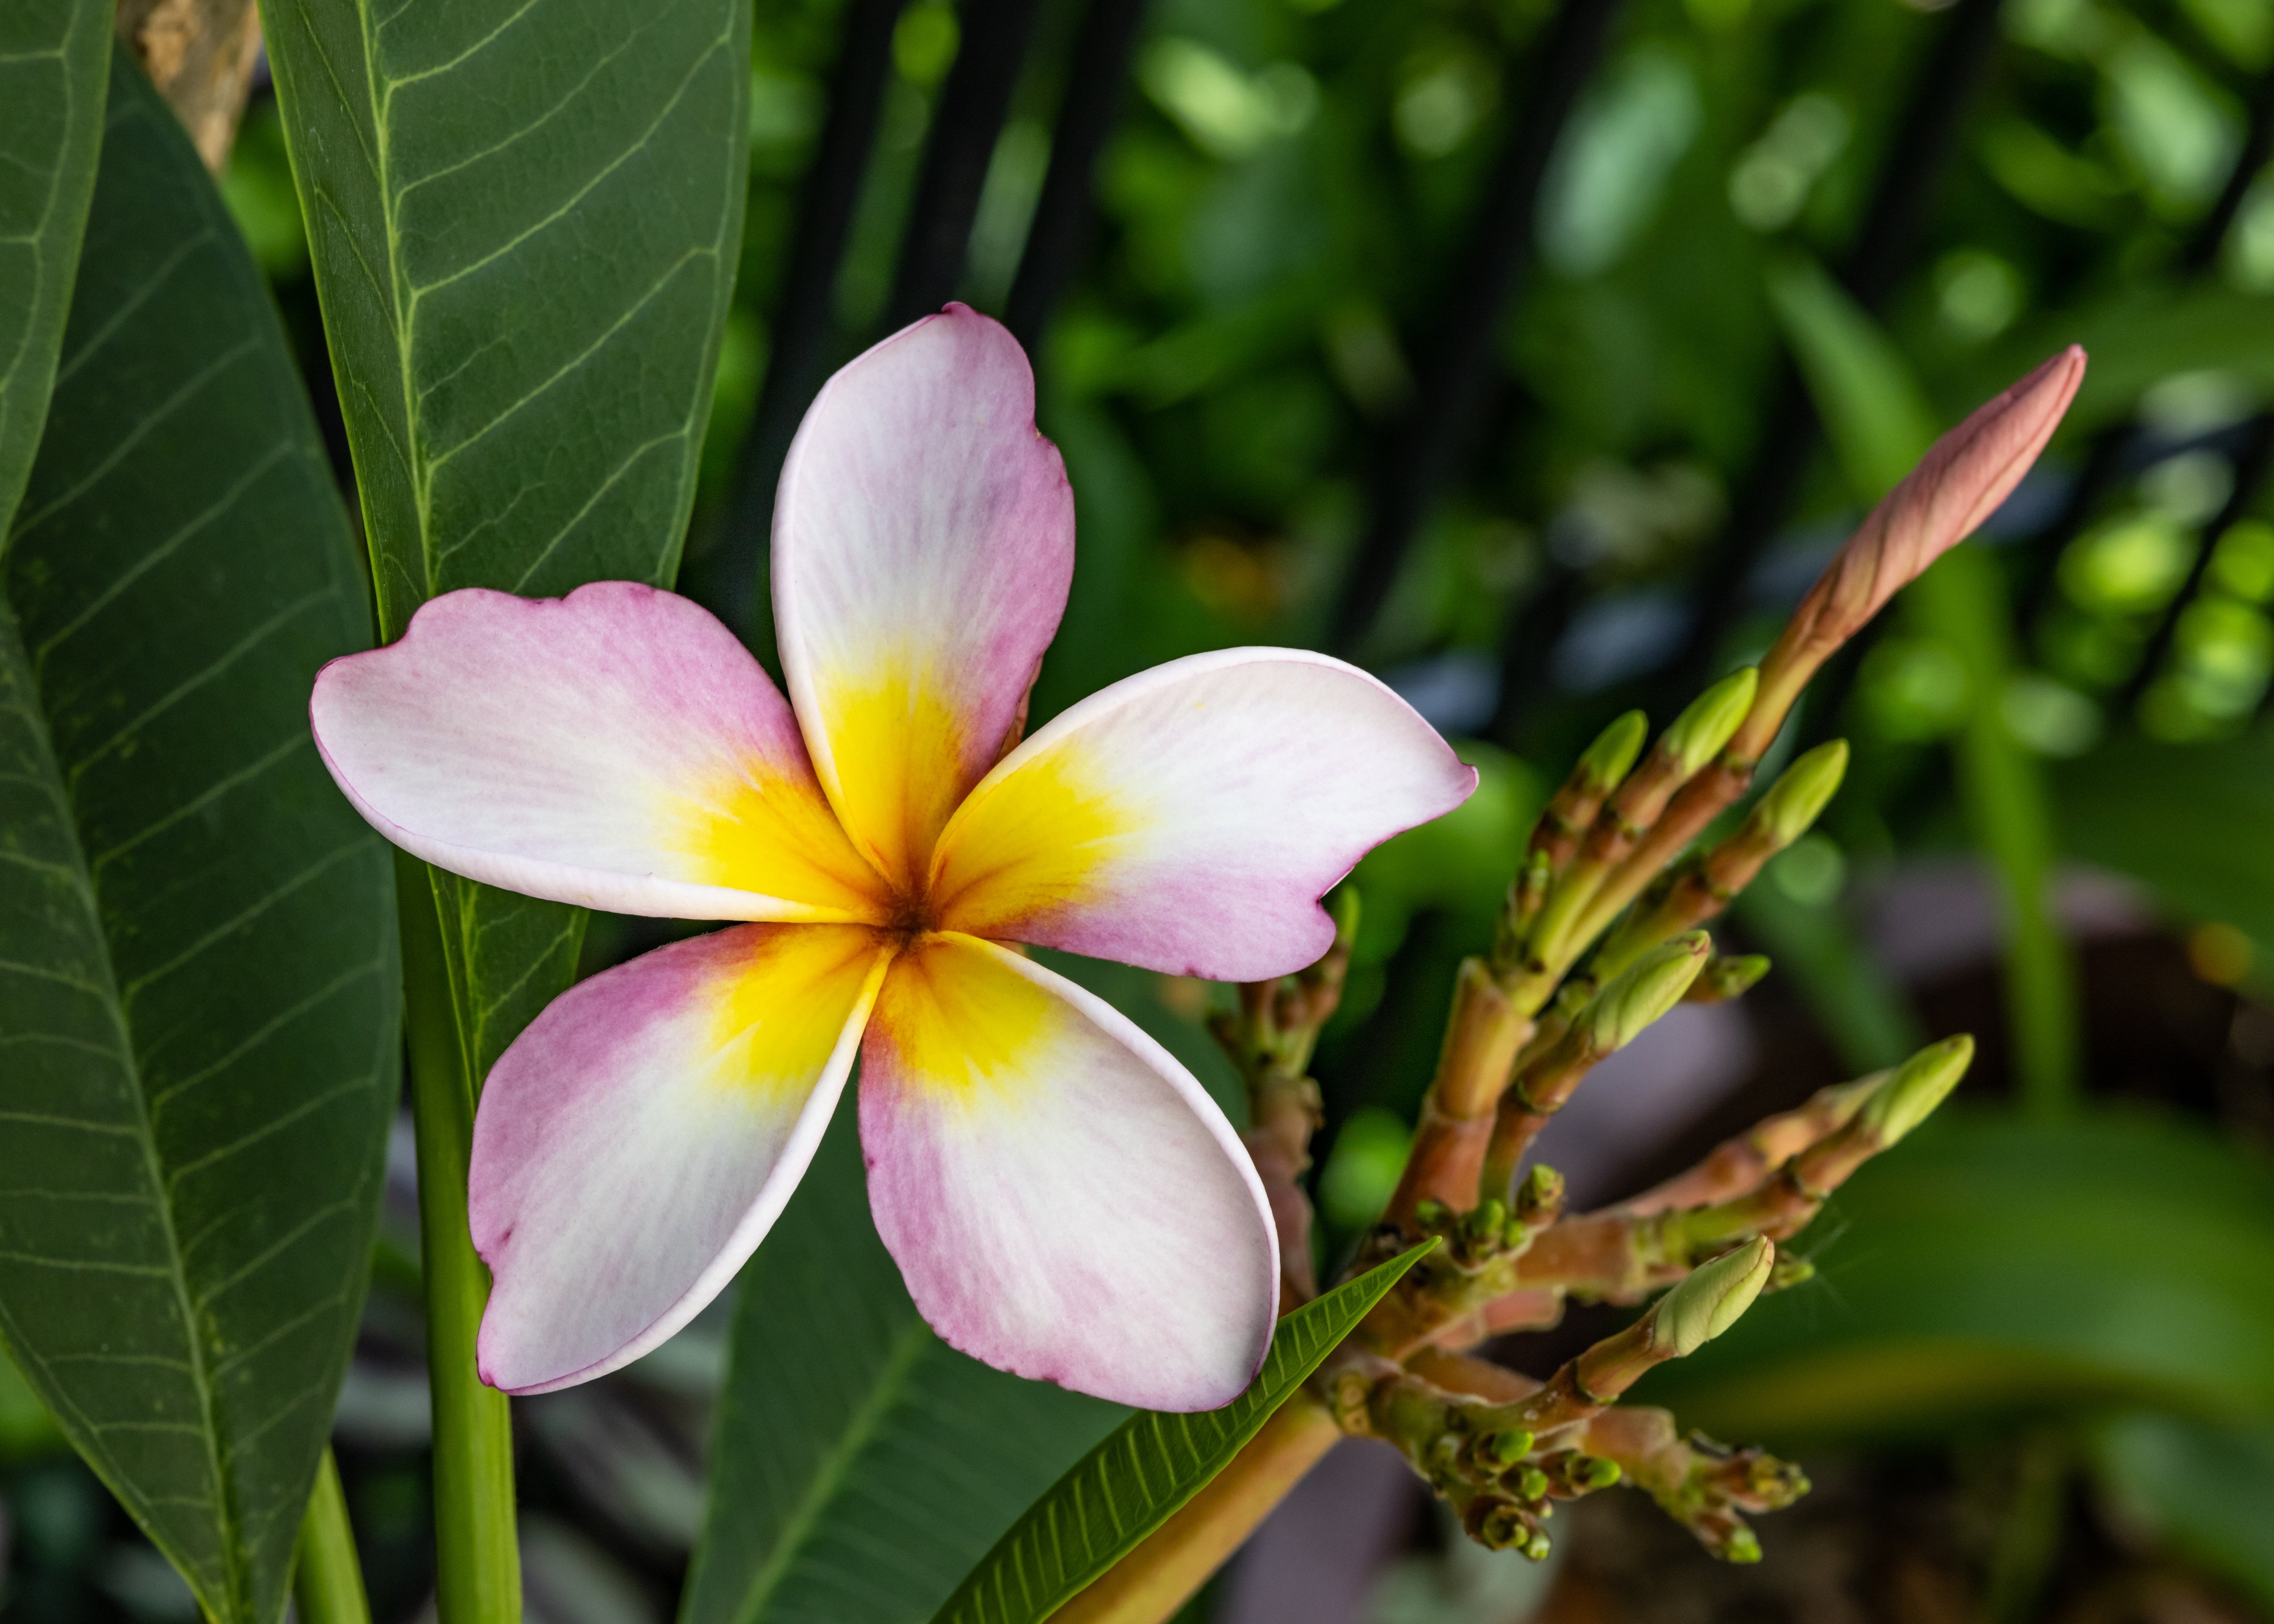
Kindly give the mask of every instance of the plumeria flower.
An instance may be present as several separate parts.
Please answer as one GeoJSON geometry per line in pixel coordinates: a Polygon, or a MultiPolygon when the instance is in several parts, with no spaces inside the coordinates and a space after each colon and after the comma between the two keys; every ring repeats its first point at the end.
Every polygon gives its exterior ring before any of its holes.
{"type": "Polygon", "coordinates": [[[947,1342],[1000,1368],[1137,1405],[1182,1411],[1228,1403],[1260,1367],[1276,1314],[1277,1245],[1263,1190],[1232,1128],[1191,1075],[1128,1019],[1011,945],[1029,943],[1178,974],[1246,981],[1292,972],[1317,959],[1334,936],[1318,898],[1373,845],[1461,803],[1477,777],[1409,706],[1365,673],[1312,652],[1241,648],[1176,660],[1105,688],[1020,741],[1028,688],[1064,610],[1073,568],[1073,505],[1058,451],[1035,430],[1033,379],[1019,345],[995,322],[956,305],[883,342],[833,377],[806,417],[782,472],[772,542],[773,597],[788,701],[718,620],[672,593],[612,581],[545,602],[462,590],[423,605],[397,643],[328,665],[311,702],[315,738],[341,790],[390,841],[446,870],[521,892],[626,914],[749,922],[666,946],[578,984],[550,1005],[495,1064],[481,1095],[471,1155],[470,1227],[495,1281],[478,1342],[483,1380],[517,1394],[555,1389],[615,1369],[662,1342],[724,1288],[783,1210],[860,1059],[859,1124],[874,1220],[922,1314],[947,1342]]]}

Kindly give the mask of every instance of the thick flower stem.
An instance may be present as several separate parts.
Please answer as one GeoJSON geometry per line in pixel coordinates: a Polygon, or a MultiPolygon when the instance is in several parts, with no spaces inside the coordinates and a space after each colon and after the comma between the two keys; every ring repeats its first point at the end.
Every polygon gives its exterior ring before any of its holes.
{"type": "Polygon", "coordinates": [[[300,1624],[370,1624],[370,1611],[336,1462],[328,1446],[320,1455],[317,1476],[296,1545],[293,1594],[300,1624]]]}
{"type": "Polygon", "coordinates": [[[472,1247],[466,1206],[474,1102],[443,959],[433,888],[426,866],[398,852],[395,870],[403,947],[433,1427],[433,1480],[437,1549],[437,1610],[440,1624],[518,1624],[521,1603],[510,1417],[506,1395],[481,1383],[475,1363],[475,1341],[489,1289],[488,1275],[472,1247]]]}
{"type": "Polygon", "coordinates": [[[1533,1025],[1526,1012],[1516,1007],[1484,961],[1472,958],[1462,964],[1435,1077],[1426,1100],[1412,1154],[1385,1215],[1391,1222],[1409,1225],[1419,1202],[1434,1199],[1463,1212],[1473,1206],[1498,1101],[1533,1025]]]}
{"type": "Polygon", "coordinates": [[[1172,1616],[1344,1434],[1329,1410],[1307,1393],[1299,1393],[1283,1405],[1239,1455],[1186,1505],[1095,1583],[1051,1616],[1051,1624],[1156,1624],[1172,1616]]]}

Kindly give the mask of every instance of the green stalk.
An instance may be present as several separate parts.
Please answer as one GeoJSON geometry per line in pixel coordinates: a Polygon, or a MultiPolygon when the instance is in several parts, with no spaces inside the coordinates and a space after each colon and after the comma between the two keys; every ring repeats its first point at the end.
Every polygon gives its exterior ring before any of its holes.
{"type": "Polygon", "coordinates": [[[491,1282],[471,1244],[466,1203],[474,1099],[442,952],[433,890],[426,866],[398,852],[396,861],[420,1212],[421,1245],[433,1424],[433,1480],[437,1549],[437,1609],[440,1624],[519,1624],[521,1603],[510,1420],[507,1396],[479,1381],[474,1345],[491,1282]]]}
{"type": "Polygon", "coordinates": [[[2081,1005],[2073,952],[2052,913],[2049,889],[2056,846],[2049,799],[2041,768],[2012,735],[2003,721],[1999,701],[2014,665],[2009,606],[1997,565],[1977,545],[1955,547],[1908,589],[1915,623],[1954,650],[1965,667],[1969,692],[1969,717],[1954,741],[1958,790],[1968,824],[1994,870],[2006,930],[2007,1011],[2021,1096],[2026,1110],[2041,1118],[2059,1116],[2074,1108],[2079,1088],[2081,1005]]]}
{"type": "Polygon", "coordinates": [[[317,1477],[296,1545],[294,1597],[300,1624],[372,1624],[368,1603],[335,1459],[328,1445],[320,1456],[317,1477]]]}

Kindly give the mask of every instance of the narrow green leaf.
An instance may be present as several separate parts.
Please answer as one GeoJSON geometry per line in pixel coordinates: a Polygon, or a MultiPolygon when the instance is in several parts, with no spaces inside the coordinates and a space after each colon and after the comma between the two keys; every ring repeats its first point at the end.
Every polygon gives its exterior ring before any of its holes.
{"type": "Polygon", "coordinates": [[[1038,1624],[1133,1549],[1220,1472],[1410,1267],[1437,1243],[1433,1238],[1305,1305],[1281,1320],[1262,1369],[1246,1392],[1221,1410],[1192,1415],[1138,1412],[1065,1474],[1002,1538],[936,1616],[935,1624],[1038,1624]]]}
{"type": "Polygon", "coordinates": [[[306,729],[306,693],[320,665],[366,642],[369,614],[344,512],[267,292],[193,149],[131,61],[114,65],[102,161],[48,425],[6,556],[0,645],[0,1336],[62,1427],[222,1624],[267,1624],[282,1612],[293,1548],[358,1320],[396,1082],[399,1000],[388,852],[333,790],[306,729]]]}
{"type": "Polygon", "coordinates": [[[922,1322],[869,1217],[855,1114],[847,1102],[788,1208],[742,1275],[729,1369],[713,1440],[708,1520],[684,1595],[684,1624],[922,1624],[1024,1508],[1130,1411],[1125,1407],[1000,1373],[945,1346],[922,1322]]]}
{"type": "Polygon", "coordinates": [[[2114,1111],[2050,1124],[1946,1111],[1890,1154],[1870,1164],[1840,1192],[1837,1212],[1794,1240],[1792,1250],[1816,1261],[1817,1280],[1764,1299],[1728,1335],[1693,1357],[1654,1371],[1638,1395],[1720,1436],[1792,1443],[1946,1432],[1979,1416],[2144,1402],[2209,1416],[2274,1417],[2274,1192],[2261,1166],[2210,1133],[2172,1119],[2114,1111]]]}
{"type": "Polygon", "coordinates": [[[40,439],[95,174],[108,71],[111,6],[102,0],[13,0],[0,11],[0,533],[17,508],[40,439]]]}

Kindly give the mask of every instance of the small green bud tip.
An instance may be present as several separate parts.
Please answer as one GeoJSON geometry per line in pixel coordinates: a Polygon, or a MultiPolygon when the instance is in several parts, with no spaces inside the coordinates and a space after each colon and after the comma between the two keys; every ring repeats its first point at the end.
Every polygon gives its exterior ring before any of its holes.
{"type": "Polygon", "coordinates": [[[1719,1002],[1740,996],[1764,978],[1772,966],[1769,958],[1758,954],[1731,957],[1717,957],[1711,959],[1687,996],[1695,1001],[1719,1002]]]}
{"type": "Polygon", "coordinates": [[[1921,1124],[1954,1089],[1969,1066],[1976,1048],[1970,1035],[1962,1034],[1928,1047],[1899,1066],[1871,1094],[1861,1109],[1860,1120],[1877,1137],[1882,1148],[1896,1144],[1921,1124]]]}
{"type": "Polygon", "coordinates": [[[1599,1055],[1623,1048],[1682,1000],[1712,951],[1710,939],[1704,931],[1692,931],[1648,951],[1606,986],[1594,1001],[1591,1045],[1599,1055]]]}
{"type": "Polygon", "coordinates": [[[1359,929],[1361,909],[1359,895],[1355,886],[1345,884],[1338,889],[1329,900],[1329,910],[1336,928],[1336,944],[1346,950],[1353,944],[1359,929]]]}
{"type": "Polygon", "coordinates": [[[1642,710],[1632,710],[1621,716],[1605,729],[1581,756],[1575,776],[1582,778],[1594,792],[1606,793],[1624,780],[1638,757],[1647,735],[1647,720],[1642,710]]]}
{"type": "Polygon", "coordinates": [[[1706,689],[1669,726],[1660,742],[1685,779],[1699,771],[1725,746],[1739,727],[1752,705],[1758,686],[1758,671],[1750,665],[1730,674],[1706,689]]]}
{"type": "Polygon", "coordinates": [[[1698,1267],[1658,1302],[1649,1339],[1653,1350],[1666,1357],[1685,1357],[1727,1330],[1754,1302],[1767,1282],[1774,1264],[1775,1248],[1766,1237],[1758,1237],[1698,1267]]]}
{"type": "Polygon", "coordinates": [[[1551,1550],[1551,1543],[1544,1531],[1535,1531],[1522,1547],[1523,1553],[1534,1563],[1546,1560],[1551,1550]]]}
{"type": "Polygon", "coordinates": [[[1442,1231],[1451,1219],[1450,1209],[1442,1201],[1426,1198],[1416,1203],[1413,1214],[1415,1224],[1427,1234],[1442,1231]]]}
{"type": "Polygon", "coordinates": [[[1514,1476],[1513,1485],[1521,1499],[1536,1501],[1545,1499],[1549,1491],[1549,1481],[1545,1472],[1537,1467],[1526,1467],[1514,1476]]]}
{"type": "Polygon", "coordinates": [[[1749,1565],[1759,1562],[1762,1558],[1762,1550],[1758,1538],[1751,1529],[1740,1527],[1731,1534],[1720,1552],[1724,1560],[1734,1564],[1749,1565]]]}
{"type": "Polygon", "coordinates": [[[1560,1205],[1564,1194],[1564,1179],[1558,1170],[1547,1165],[1536,1163],[1529,1169],[1516,1192],[1516,1207],[1519,1217],[1534,1216],[1560,1205]]]}
{"type": "Polygon", "coordinates": [[[1498,1472],[1503,1472],[1517,1464],[1530,1450],[1534,1438],[1530,1432],[1520,1428],[1498,1431],[1480,1436],[1475,1447],[1480,1462],[1498,1472]]]}
{"type": "Polygon", "coordinates": [[[1804,1259],[1787,1255],[1779,1257],[1766,1290],[1783,1290],[1806,1283],[1815,1278],[1816,1269],[1812,1262],[1804,1259]]]}
{"type": "Polygon", "coordinates": [[[1791,763],[1758,805],[1752,816],[1756,825],[1779,850],[1789,846],[1811,826],[1841,783],[1849,759],[1849,745],[1844,741],[1834,741],[1807,752],[1791,763]]]}
{"type": "Polygon", "coordinates": [[[1604,1457],[1585,1457],[1578,1474],[1579,1481],[1590,1491],[1605,1489],[1615,1485],[1622,1479],[1623,1470],[1617,1462],[1604,1457]]]}

